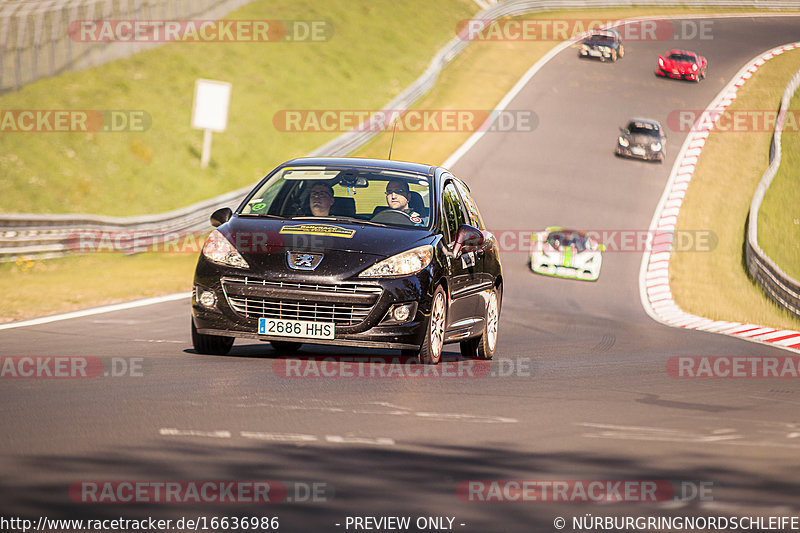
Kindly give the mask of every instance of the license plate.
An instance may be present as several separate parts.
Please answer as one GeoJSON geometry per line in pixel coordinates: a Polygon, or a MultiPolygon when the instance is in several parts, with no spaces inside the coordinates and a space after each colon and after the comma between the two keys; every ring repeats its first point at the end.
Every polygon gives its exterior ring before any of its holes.
{"type": "Polygon", "coordinates": [[[296,320],[280,319],[260,318],[258,325],[258,333],[264,335],[298,338],[333,339],[334,337],[335,327],[334,323],[325,323],[296,320]]]}
{"type": "Polygon", "coordinates": [[[598,57],[602,55],[602,52],[595,50],[590,50],[589,53],[589,55],[596,57],[598,57]]]}
{"type": "Polygon", "coordinates": [[[633,147],[631,151],[632,151],[633,154],[642,156],[645,155],[645,149],[641,147],[633,147]]]}

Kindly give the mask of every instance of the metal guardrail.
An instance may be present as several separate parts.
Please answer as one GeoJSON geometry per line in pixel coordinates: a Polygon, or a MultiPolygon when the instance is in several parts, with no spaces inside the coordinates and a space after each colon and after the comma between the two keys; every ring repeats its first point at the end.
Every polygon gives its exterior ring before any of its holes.
{"type": "Polygon", "coordinates": [[[0,8],[0,91],[15,90],[35,80],[68,71],[80,70],[125,57],[162,44],[158,42],[81,42],[69,34],[70,23],[81,20],[160,20],[215,19],[248,3],[253,0],[6,0],[0,8]]]}
{"type": "Polygon", "coordinates": [[[800,71],[798,71],[788,83],[782,97],[770,148],[770,164],[761,179],[754,194],[749,211],[745,251],[746,264],[751,275],[771,299],[800,318],[800,282],[788,275],[771,259],[767,256],[758,243],[758,214],[765,195],[775,176],[781,164],[781,134],[786,115],[792,98],[800,86],[800,71]]]}
{"type": "MultiPolygon", "coordinates": [[[[121,218],[87,215],[36,215],[30,214],[0,215],[0,262],[13,261],[25,257],[47,258],[66,254],[74,247],[70,238],[82,231],[97,231],[115,235],[122,233],[137,234],[143,239],[164,240],[166,235],[197,233],[209,230],[208,215],[217,208],[239,203],[250,187],[246,187],[188,207],[162,214],[121,218]]],[[[472,19],[486,21],[533,12],[560,9],[645,6],[670,7],[755,8],[765,10],[800,10],[800,0],[747,1],[719,0],[678,1],[660,0],[508,0],[480,11],[472,19]]],[[[382,109],[389,112],[407,109],[433,87],[442,69],[468,45],[468,41],[456,36],[435,55],[425,72],[411,85],[382,109]]],[[[349,154],[379,133],[366,128],[362,132],[357,129],[343,134],[312,152],[309,156],[341,156],[349,154]]],[[[161,0],[136,0],[137,6],[146,1],[153,2],[161,0]]],[[[54,3],[65,3],[69,0],[50,0],[54,3]]],[[[0,28],[0,43],[5,38],[0,28]]],[[[215,0],[202,0],[209,4],[215,0]]],[[[122,0],[105,0],[110,2],[122,0]]]]}

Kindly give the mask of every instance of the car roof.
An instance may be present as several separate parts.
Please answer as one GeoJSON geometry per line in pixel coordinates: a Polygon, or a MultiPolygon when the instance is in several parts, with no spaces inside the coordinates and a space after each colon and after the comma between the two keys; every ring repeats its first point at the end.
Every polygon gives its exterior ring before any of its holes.
{"type": "Polygon", "coordinates": [[[430,165],[404,161],[377,159],[342,157],[305,157],[289,160],[280,166],[307,165],[334,166],[347,166],[388,170],[405,171],[428,175],[432,174],[436,167],[434,165],[430,165]]]}
{"type": "Polygon", "coordinates": [[[577,234],[582,237],[586,237],[586,233],[585,231],[567,228],[557,227],[548,227],[548,236],[554,233],[559,233],[567,235],[573,234],[577,234]]]}
{"type": "Polygon", "coordinates": [[[661,128],[661,127],[660,123],[656,120],[647,118],[635,117],[636,118],[631,118],[628,122],[628,123],[635,122],[645,123],[650,124],[659,128],[661,128]]]}
{"type": "Polygon", "coordinates": [[[594,35],[619,38],[619,32],[614,29],[595,29],[590,31],[590,36],[596,36],[594,35]]]}

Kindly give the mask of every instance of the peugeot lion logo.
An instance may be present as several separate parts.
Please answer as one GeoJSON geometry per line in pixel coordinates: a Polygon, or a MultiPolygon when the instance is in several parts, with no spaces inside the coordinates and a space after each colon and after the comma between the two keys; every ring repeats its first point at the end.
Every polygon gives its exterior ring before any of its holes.
{"type": "Polygon", "coordinates": [[[287,258],[290,268],[298,270],[314,270],[320,263],[323,258],[323,254],[304,253],[294,252],[288,252],[287,258]]]}

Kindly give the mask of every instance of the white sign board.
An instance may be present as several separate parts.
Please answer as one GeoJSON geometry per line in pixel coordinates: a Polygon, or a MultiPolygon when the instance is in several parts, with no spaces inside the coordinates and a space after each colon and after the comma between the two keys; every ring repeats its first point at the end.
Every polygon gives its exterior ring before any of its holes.
{"type": "Polygon", "coordinates": [[[192,117],[192,128],[220,132],[225,131],[227,124],[228,110],[232,85],[230,83],[203,79],[196,80],[192,117]]]}

